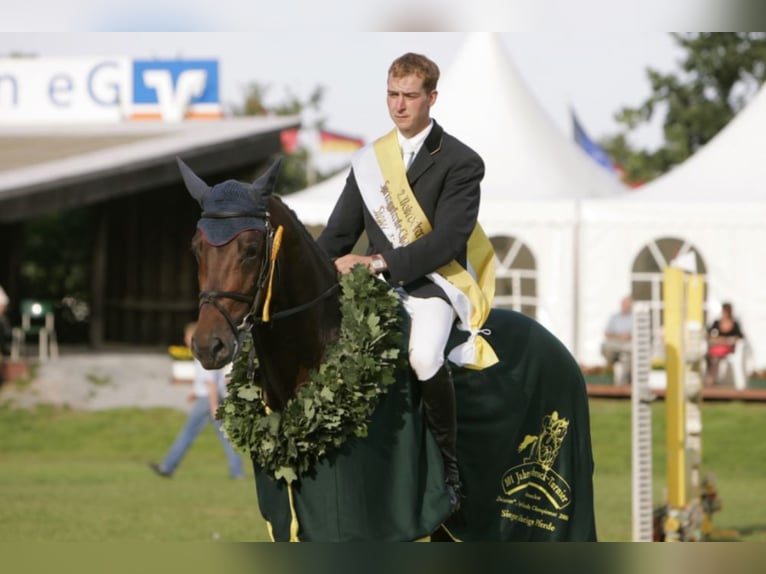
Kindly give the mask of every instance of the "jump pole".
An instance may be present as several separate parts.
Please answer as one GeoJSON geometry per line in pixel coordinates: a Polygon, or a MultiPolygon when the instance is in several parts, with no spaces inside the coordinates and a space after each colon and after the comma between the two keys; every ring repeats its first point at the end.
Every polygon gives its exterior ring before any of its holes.
{"type": "Polygon", "coordinates": [[[666,474],[667,500],[669,513],[665,522],[666,540],[676,540],[680,538],[680,515],[687,505],[686,462],[686,448],[684,378],[685,361],[683,329],[684,321],[684,274],[682,270],[668,267],[664,273],[663,293],[664,307],[664,318],[663,322],[666,353],[665,363],[667,380],[665,397],[666,405],[666,474]]]}
{"type": "Polygon", "coordinates": [[[663,326],[666,354],[666,474],[667,504],[663,527],[665,541],[689,541],[702,540],[709,529],[709,517],[706,517],[701,498],[701,433],[702,429],[701,412],[701,363],[703,358],[704,320],[703,314],[704,298],[704,281],[702,276],[686,274],[681,269],[667,268],[664,272],[663,294],[664,306],[663,326]]]}
{"type": "Polygon", "coordinates": [[[633,317],[631,375],[632,477],[632,542],[650,542],[654,540],[652,454],[652,406],[653,396],[649,382],[652,354],[650,308],[646,302],[636,302],[633,306],[633,317]]]}

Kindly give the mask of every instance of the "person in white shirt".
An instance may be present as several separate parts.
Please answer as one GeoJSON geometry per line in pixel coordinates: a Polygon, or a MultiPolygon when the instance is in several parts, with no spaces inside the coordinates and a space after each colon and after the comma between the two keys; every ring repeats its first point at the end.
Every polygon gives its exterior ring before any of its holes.
{"type": "Polygon", "coordinates": [[[608,366],[614,370],[614,380],[616,384],[624,384],[630,382],[630,373],[632,342],[632,328],[633,324],[632,309],[632,298],[626,295],[621,301],[620,311],[611,316],[606,326],[602,346],[602,354],[606,358],[608,366]]]}

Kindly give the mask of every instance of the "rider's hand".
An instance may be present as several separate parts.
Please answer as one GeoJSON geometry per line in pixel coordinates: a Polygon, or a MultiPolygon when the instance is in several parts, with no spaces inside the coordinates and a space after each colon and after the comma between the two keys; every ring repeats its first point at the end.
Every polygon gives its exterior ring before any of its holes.
{"type": "Polygon", "coordinates": [[[359,264],[363,265],[373,274],[372,263],[372,257],[368,256],[353,254],[348,254],[334,260],[336,269],[340,274],[344,275],[350,272],[353,267],[359,264]]]}

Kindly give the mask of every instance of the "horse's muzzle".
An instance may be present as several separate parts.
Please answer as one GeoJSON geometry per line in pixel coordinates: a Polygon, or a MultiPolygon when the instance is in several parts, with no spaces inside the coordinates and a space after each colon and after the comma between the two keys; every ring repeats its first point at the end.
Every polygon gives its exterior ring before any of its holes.
{"type": "Polygon", "coordinates": [[[232,361],[237,345],[230,332],[222,336],[212,332],[207,332],[193,337],[191,347],[194,355],[201,363],[205,369],[209,370],[222,368],[232,361]]]}

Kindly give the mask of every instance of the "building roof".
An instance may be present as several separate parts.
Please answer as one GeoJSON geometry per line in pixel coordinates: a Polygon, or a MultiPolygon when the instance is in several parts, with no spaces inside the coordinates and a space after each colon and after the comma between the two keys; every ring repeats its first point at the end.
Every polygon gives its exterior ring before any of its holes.
{"type": "Polygon", "coordinates": [[[300,126],[298,116],[233,118],[209,121],[187,121],[174,124],[162,123],[137,123],[66,126],[12,126],[0,130],[0,223],[16,221],[59,210],[82,206],[180,181],[175,158],[179,156],[194,162],[194,169],[201,175],[230,172],[264,160],[281,149],[279,135],[282,130],[300,126]]]}

